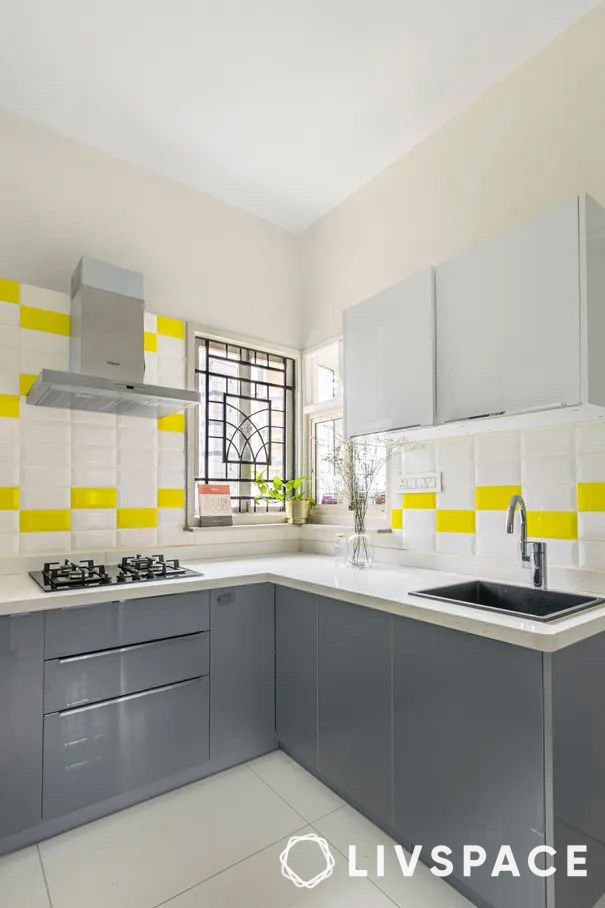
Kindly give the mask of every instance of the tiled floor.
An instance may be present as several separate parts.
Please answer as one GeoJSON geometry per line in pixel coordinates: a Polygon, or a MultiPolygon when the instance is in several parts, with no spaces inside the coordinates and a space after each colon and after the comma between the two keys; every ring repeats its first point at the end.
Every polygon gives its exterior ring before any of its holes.
{"type": "MultiPolygon", "coordinates": [[[[0,859],[0,908],[155,908],[161,904],[174,908],[241,908],[259,905],[268,908],[330,908],[470,908],[470,903],[422,867],[413,878],[404,879],[393,861],[387,860],[385,877],[349,878],[345,856],[349,844],[356,844],[359,866],[367,866],[378,842],[389,846],[388,837],[280,751],[136,806],[0,859]],[[311,890],[300,889],[281,876],[279,856],[291,834],[315,832],[328,840],[336,862],[332,876],[311,890]]],[[[301,877],[308,879],[321,869],[321,854],[316,845],[299,844],[290,862],[301,877]]]]}

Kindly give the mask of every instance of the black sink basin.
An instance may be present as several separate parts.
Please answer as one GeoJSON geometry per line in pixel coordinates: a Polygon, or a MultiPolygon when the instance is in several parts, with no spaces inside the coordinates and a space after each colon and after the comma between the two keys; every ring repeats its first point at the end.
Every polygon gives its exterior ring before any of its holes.
{"type": "Polygon", "coordinates": [[[442,600],[517,616],[529,617],[541,621],[549,621],[603,603],[603,599],[587,596],[522,587],[477,580],[470,581],[414,592],[410,595],[437,600],[442,600]]]}

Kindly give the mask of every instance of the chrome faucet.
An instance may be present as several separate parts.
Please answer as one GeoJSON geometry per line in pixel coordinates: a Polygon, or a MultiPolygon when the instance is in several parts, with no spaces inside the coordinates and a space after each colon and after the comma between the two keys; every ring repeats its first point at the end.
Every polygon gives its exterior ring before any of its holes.
{"type": "Polygon", "coordinates": [[[521,525],[520,552],[523,566],[532,569],[532,584],[534,588],[546,589],[546,544],[542,542],[527,542],[527,509],[522,495],[514,494],[511,499],[508,506],[506,516],[506,532],[512,535],[514,531],[514,518],[517,507],[519,508],[521,525]]]}

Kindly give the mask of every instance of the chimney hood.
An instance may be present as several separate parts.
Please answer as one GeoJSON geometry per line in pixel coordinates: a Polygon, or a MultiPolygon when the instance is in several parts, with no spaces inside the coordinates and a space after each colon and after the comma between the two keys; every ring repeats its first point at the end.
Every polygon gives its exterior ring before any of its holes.
{"type": "Polygon", "coordinates": [[[144,384],[144,321],[143,278],[141,274],[83,256],[71,280],[71,315],[70,372],[42,369],[27,397],[28,404],[154,418],[175,414],[200,402],[199,392],[144,384]]]}

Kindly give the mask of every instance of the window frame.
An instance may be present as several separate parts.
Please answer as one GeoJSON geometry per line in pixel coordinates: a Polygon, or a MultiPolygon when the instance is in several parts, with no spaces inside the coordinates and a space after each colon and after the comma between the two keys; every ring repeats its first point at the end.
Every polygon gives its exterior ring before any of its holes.
{"type": "MultiPolygon", "coordinates": [[[[274,355],[294,359],[293,423],[294,427],[294,469],[296,475],[301,475],[303,461],[301,440],[302,436],[302,389],[301,372],[302,358],[300,349],[268,343],[254,337],[221,331],[189,322],[187,326],[186,338],[187,386],[188,390],[197,390],[196,373],[196,344],[198,338],[204,338],[222,343],[251,348],[274,355]]],[[[186,467],[186,529],[200,529],[199,518],[195,518],[195,505],[196,445],[200,430],[200,408],[195,406],[186,410],[186,437],[185,441],[186,467]]],[[[233,526],[250,524],[285,523],[285,512],[278,512],[233,514],[233,526]]]]}

